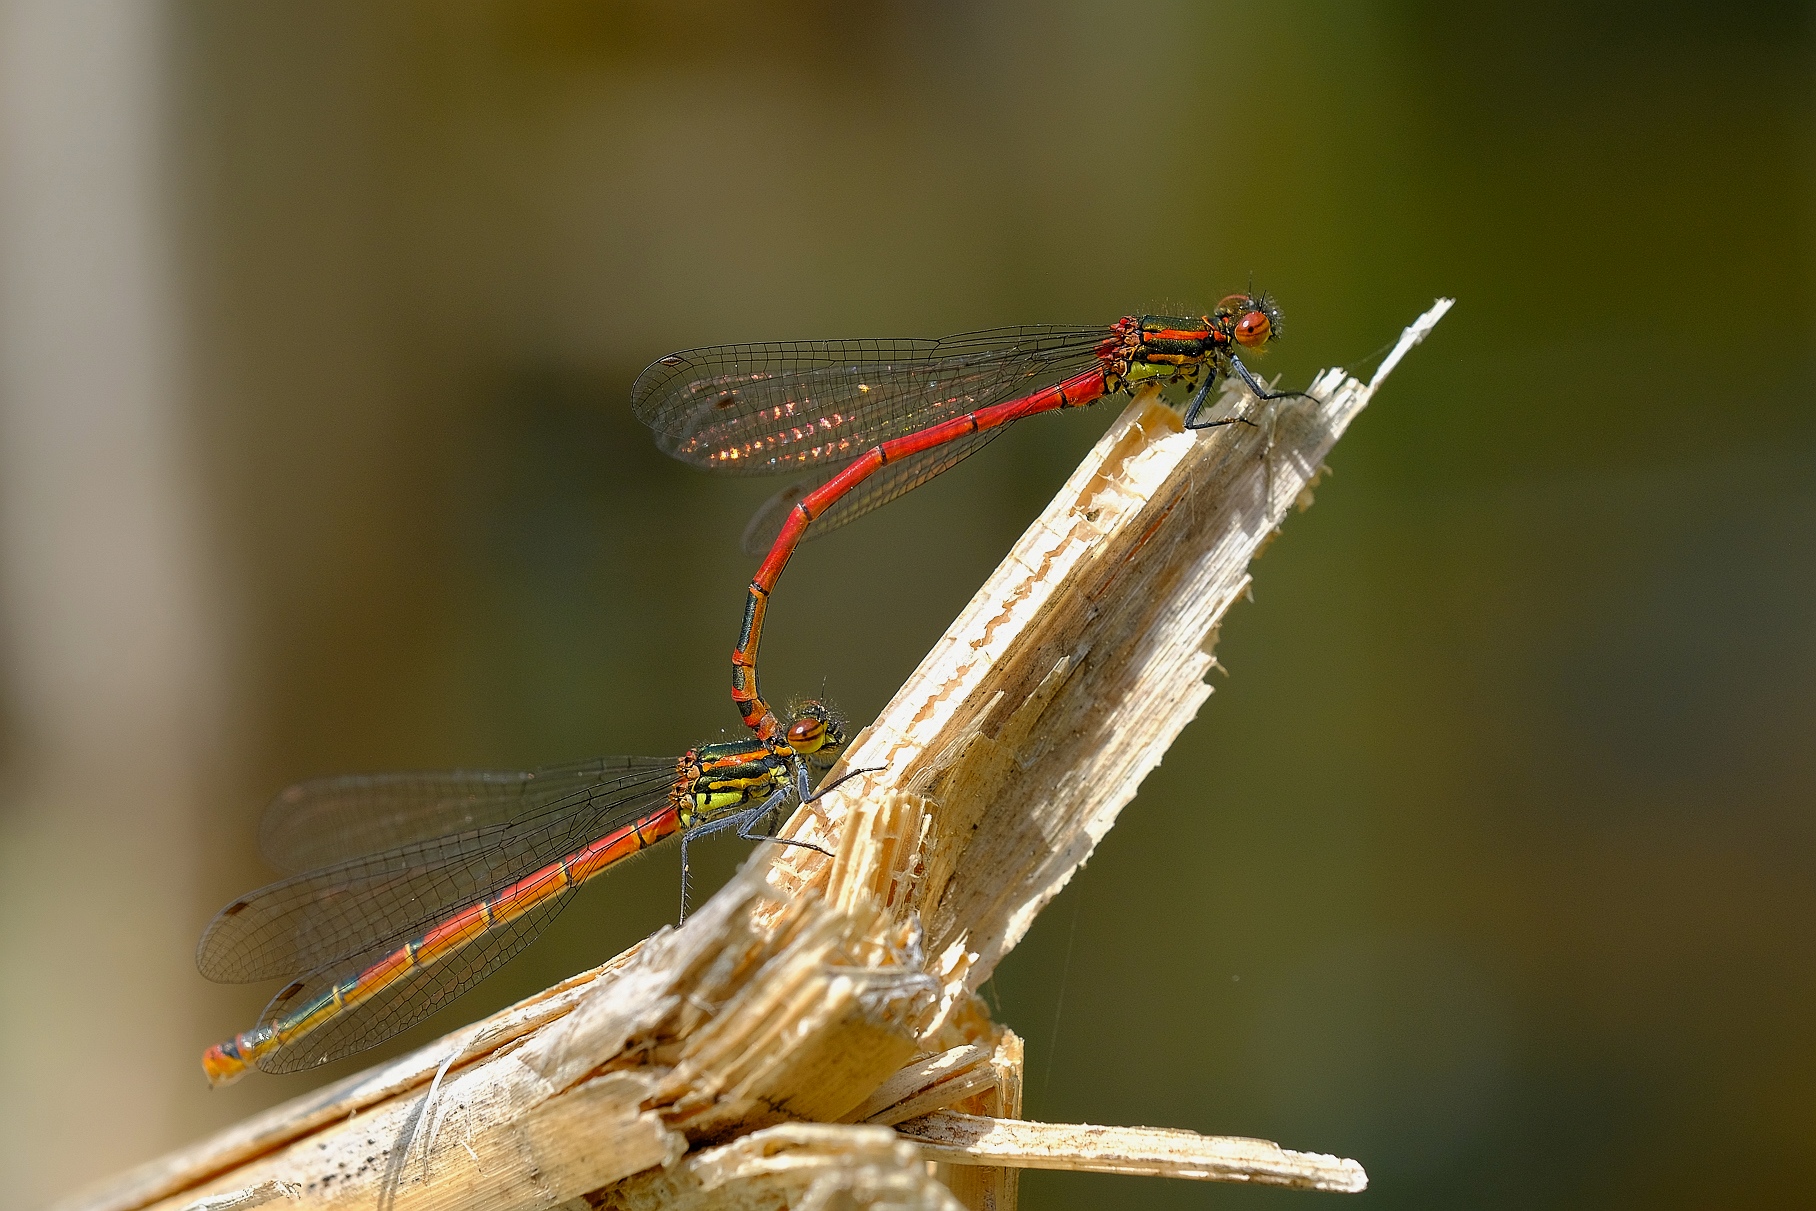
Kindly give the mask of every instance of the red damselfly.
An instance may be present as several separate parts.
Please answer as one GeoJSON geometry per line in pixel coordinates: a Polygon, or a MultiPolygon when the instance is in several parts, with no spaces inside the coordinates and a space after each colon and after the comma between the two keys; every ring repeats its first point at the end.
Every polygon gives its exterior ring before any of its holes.
{"type": "MultiPolygon", "coordinates": [[[[211,1084],[231,1083],[253,1065],[270,1072],[295,1071],[373,1047],[440,1009],[526,947],[568,902],[570,891],[623,860],[678,833],[681,838],[685,917],[688,843],[729,830],[744,838],[780,840],[765,833],[793,803],[813,801],[862,771],[851,771],[815,793],[812,776],[829,768],[846,741],[844,722],[821,703],[802,705],[780,738],[697,746],[679,759],[613,756],[527,772],[464,771],[345,777],[306,782],[282,792],[261,824],[260,846],[275,865],[302,872],[234,901],[217,914],[201,937],[196,958],[204,976],[224,983],[291,979],[266,1008],[258,1026],[206,1051],[202,1064],[211,1084]]],[[[806,841],[780,841],[823,851],[806,841]]]]}
{"type": "Polygon", "coordinates": [[[763,739],[780,734],[782,723],[760,694],[756,660],[768,600],[794,549],[809,530],[821,534],[899,496],[957,464],[1015,421],[1034,414],[1081,406],[1152,381],[1189,390],[1183,412],[1188,430],[1250,421],[1239,418],[1207,419],[1200,416],[1215,382],[1234,373],[1262,401],[1298,394],[1268,391],[1239,359],[1238,349],[1258,351],[1281,335],[1280,313],[1267,295],[1229,295],[1206,317],[1132,316],[1098,327],[1021,326],[980,331],[934,340],[857,339],[716,346],[671,354],[647,366],[633,387],[633,408],[668,454],[703,468],[738,474],[811,473],[765,504],[746,533],[746,548],[769,552],[748,587],[745,619],[733,658],[733,699],[746,723],[763,739]]]}

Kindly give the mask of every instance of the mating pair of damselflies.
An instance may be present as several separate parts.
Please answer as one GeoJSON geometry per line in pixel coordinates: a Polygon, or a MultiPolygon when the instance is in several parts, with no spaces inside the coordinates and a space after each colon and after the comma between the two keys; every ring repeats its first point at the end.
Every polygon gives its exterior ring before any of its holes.
{"type": "Polygon", "coordinates": [[[527,946],[584,882],[655,843],[680,835],[685,893],[688,842],[730,830],[747,839],[770,839],[788,807],[826,795],[857,770],[815,791],[814,774],[829,769],[847,740],[844,722],[820,702],[805,703],[784,722],[761,696],[755,663],[769,597],[800,540],[843,524],[948,470],[1018,419],[1081,405],[1151,382],[1184,388],[1187,429],[1233,423],[1201,415],[1214,384],[1233,374],[1261,399],[1275,399],[1239,358],[1280,337],[1280,315],[1266,295],[1227,296],[1207,317],[1128,316],[1106,327],[1021,326],[930,340],[844,340],[723,346],[672,354],[647,367],[633,389],[633,407],[668,454],[711,470],[746,474],[807,473],[758,512],[745,544],[768,552],[751,583],[733,663],[733,698],[754,738],[697,747],[674,759],[615,756],[528,772],[397,774],[319,780],[291,787],[269,807],[261,828],[261,848],[274,864],[301,872],[235,901],[215,916],[198,946],[198,966],[211,979],[235,982],[289,979],[253,1029],[207,1051],[203,1067],[214,1084],[232,1082],[252,1064],[272,1073],[298,1070],[372,1047],[431,1015],[527,946]]]}

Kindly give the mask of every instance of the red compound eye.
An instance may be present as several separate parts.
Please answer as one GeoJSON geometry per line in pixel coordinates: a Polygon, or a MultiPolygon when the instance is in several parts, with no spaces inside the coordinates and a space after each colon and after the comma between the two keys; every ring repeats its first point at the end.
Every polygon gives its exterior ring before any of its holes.
{"type": "Polygon", "coordinates": [[[786,743],[799,752],[809,752],[817,750],[825,742],[826,726],[823,720],[809,716],[800,719],[791,724],[786,733],[786,743]]]}
{"type": "Polygon", "coordinates": [[[1245,348],[1257,348],[1265,344],[1271,335],[1271,322],[1265,311],[1253,310],[1243,315],[1238,321],[1234,330],[1234,340],[1245,348]]]}

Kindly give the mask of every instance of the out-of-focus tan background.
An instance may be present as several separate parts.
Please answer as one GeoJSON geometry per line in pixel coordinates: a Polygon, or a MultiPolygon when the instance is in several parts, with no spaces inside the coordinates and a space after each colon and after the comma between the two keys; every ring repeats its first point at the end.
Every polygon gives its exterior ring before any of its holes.
{"type": "MultiPolygon", "coordinates": [[[[734,728],[726,665],[751,564],[736,539],[769,484],[715,481],[664,460],[626,410],[643,364],[677,347],[778,337],[905,335],[1209,304],[1251,279],[1280,295],[1290,332],[1264,365],[1295,385],[1326,364],[1360,365],[1439,293],[1461,301],[1336,451],[1334,477],[1267,555],[1218,652],[1231,673],[1100,849],[986,991],[1029,1044],[1029,1116],[1251,1134],[1363,1160],[1376,1207],[1782,1207],[1805,1201],[1816,1156],[1816,315],[1816,57],[1809,6],[1148,4],[194,3],[10,0],[0,6],[0,1203],[29,1208],[367,1063],[207,1091],[196,1060],[203,1046],[252,1023],[271,988],[212,987],[194,972],[192,944],[215,907],[270,878],[253,845],[258,810],[291,779],[357,769],[533,764],[613,751],[666,753],[734,728]]],[[[940,482],[798,554],[771,616],[765,682],[779,697],[825,689],[860,722],[877,710],[1112,416],[1108,409],[1031,422],[940,482]]],[[[674,916],[677,870],[668,852],[585,892],[542,943],[392,1053],[603,959],[674,916]]],[[[1307,1206],[1310,1196],[1034,1172],[1027,1206],[1307,1206]]],[[[714,847],[710,881],[746,851],[714,847]]]]}

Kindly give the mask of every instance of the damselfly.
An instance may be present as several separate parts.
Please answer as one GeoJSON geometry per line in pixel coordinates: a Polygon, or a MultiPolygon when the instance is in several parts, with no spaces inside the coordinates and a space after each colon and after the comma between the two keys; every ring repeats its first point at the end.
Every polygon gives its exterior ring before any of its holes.
{"type": "Polygon", "coordinates": [[[464,771],[331,778],[297,785],[279,795],[262,820],[260,846],[276,866],[303,872],[236,900],[217,913],[198,943],[197,964],[206,977],[227,983],[290,979],[268,1005],[256,1027],[206,1051],[202,1064],[211,1084],[231,1083],[253,1065],[270,1072],[297,1071],[375,1046],[448,1004],[527,946],[569,901],[569,892],[623,860],[678,833],[681,839],[685,917],[688,844],[727,830],[747,839],[766,839],[789,805],[813,801],[862,771],[853,771],[815,792],[813,777],[829,767],[846,741],[843,721],[818,702],[802,705],[780,738],[698,746],[679,758],[611,757],[526,772],[464,771]]]}
{"type": "Polygon", "coordinates": [[[633,387],[633,406],[666,453],[700,467],[734,474],[811,473],[764,505],[745,534],[746,550],[768,553],[748,588],[745,617],[733,659],[733,699],[746,723],[763,739],[778,735],[784,725],[760,694],[756,663],[767,602],[794,549],[809,530],[821,534],[886,503],[956,465],[1015,421],[1039,413],[1079,407],[1150,381],[1186,387],[1185,425],[1189,430],[1249,421],[1200,417],[1215,382],[1234,373],[1263,401],[1298,393],[1271,392],[1243,365],[1237,349],[1259,351],[1282,334],[1279,311],[1267,295],[1229,295],[1206,317],[1131,316],[1097,327],[1021,326],[980,331],[934,340],[855,339],[718,346],[673,353],[647,366],[633,387]]]}

